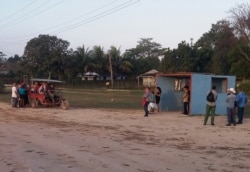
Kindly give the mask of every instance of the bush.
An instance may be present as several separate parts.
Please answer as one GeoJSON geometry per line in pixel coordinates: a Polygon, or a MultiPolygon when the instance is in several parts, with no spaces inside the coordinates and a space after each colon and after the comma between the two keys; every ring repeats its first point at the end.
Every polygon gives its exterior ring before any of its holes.
{"type": "Polygon", "coordinates": [[[1,94],[4,90],[4,84],[1,80],[0,82],[0,92],[1,94]]]}
{"type": "Polygon", "coordinates": [[[248,82],[244,82],[240,84],[238,88],[243,91],[248,95],[250,95],[250,81],[246,81],[248,82]]]}

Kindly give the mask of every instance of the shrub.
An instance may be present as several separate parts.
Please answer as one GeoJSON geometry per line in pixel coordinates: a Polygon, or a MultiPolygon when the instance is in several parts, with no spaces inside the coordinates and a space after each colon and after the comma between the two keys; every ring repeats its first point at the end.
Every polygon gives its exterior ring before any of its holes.
{"type": "Polygon", "coordinates": [[[246,81],[248,82],[244,82],[240,84],[238,88],[243,91],[248,95],[250,95],[250,81],[246,81]]]}
{"type": "Polygon", "coordinates": [[[0,92],[1,94],[4,90],[4,84],[1,80],[0,82],[0,92]]]}

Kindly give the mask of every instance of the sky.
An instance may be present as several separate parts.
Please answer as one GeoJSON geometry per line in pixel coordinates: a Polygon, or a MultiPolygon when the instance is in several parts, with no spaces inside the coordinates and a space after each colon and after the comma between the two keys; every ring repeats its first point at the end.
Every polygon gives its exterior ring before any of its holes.
{"type": "Polygon", "coordinates": [[[153,41],[159,43],[165,48],[177,48],[178,44],[183,41],[190,42],[192,37],[194,43],[205,33],[209,31],[212,25],[218,21],[224,19],[228,19],[230,16],[229,10],[240,4],[247,3],[249,4],[249,0],[0,0],[1,4],[0,9],[0,52],[4,53],[6,58],[16,55],[22,56],[27,42],[41,34],[47,34],[68,41],[71,49],[75,50],[79,47],[84,46],[90,49],[94,46],[102,46],[106,52],[112,46],[119,47],[122,53],[127,49],[135,48],[141,38],[153,38],[153,41]]]}

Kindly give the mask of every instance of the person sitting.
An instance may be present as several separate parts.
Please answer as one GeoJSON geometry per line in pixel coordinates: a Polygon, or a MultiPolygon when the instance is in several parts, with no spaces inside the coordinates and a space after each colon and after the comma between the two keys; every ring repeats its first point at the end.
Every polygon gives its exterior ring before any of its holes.
{"type": "Polygon", "coordinates": [[[48,88],[48,94],[50,99],[51,99],[54,105],[55,102],[55,98],[54,100],[55,94],[55,89],[53,84],[50,84],[48,88]]]}
{"type": "Polygon", "coordinates": [[[38,93],[38,91],[41,85],[39,82],[36,82],[34,87],[35,93],[38,93]]]}
{"type": "Polygon", "coordinates": [[[46,82],[42,82],[42,85],[39,87],[38,92],[40,94],[47,94],[48,88],[47,87],[47,83],[46,82]]]}

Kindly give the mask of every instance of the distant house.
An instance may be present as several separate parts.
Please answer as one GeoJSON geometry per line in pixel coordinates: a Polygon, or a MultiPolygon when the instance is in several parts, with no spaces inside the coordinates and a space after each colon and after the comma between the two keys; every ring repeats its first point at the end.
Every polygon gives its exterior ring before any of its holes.
{"type": "Polygon", "coordinates": [[[138,86],[142,86],[146,87],[144,86],[154,87],[156,84],[156,75],[160,73],[160,72],[154,69],[151,70],[145,73],[141,74],[137,77],[138,81],[138,86]],[[143,82],[140,82],[141,81],[143,82]]]}
{"type": "Polygon", "coordinates": [[[87,72],[85,73],[84,73],[83,77],[82,75],[82,80],[99,80],[99,74],[94,72],[87,72]]]}
{"type": "Polygon", "coordinates": [[[217,75],[211,74],[189,73],[170,73],[168,74],[157,74],[156,81],[157,86],[161,87],[162,92],[161,95],[161,99],[160,106],[162,111],[178,111],[183,112],[183,107],[182,98],[183,92],[182,88],[186,85],[189,86],[191,92],[190,109],[190,115],[204,115],[206,107],[206,96],[212,86],[216,86],[216,90],[218,94],[218,98],[216,104],[216,115],[224,115],[227,113],[226,102],[225,102],[227,94],[227,89],[231,88],[235,88],[236,82],[236,76],[217,75]]]}

